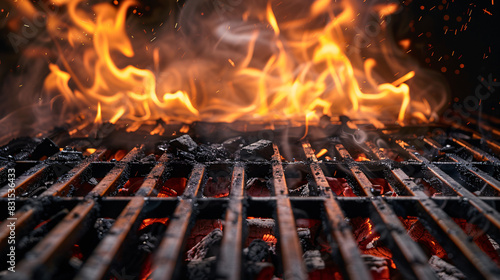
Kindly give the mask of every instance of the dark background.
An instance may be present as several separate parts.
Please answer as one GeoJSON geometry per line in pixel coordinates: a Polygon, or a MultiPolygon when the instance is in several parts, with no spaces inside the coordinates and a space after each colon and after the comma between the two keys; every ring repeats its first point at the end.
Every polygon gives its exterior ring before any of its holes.
{"type": "MultiPolygon", "coordinates": [[[[421,1],[411,1],[402,1],[402,11],[393,16],[393,32],[397,40],[410,39],[411,43],[409,53],[423,66],[440,72],[448,82],[452,96],[448,109],[455,103],[467,110],[495,115],[499,109],[500,93],[500,87],[490,83],[489,91],[485,88],[481,88],[482,99],[478,108],[473,102],[476,88],[482,85],[481,78],[498,82],[500,77],[499,65],[500,61],[499,52],[500,22],[496,7],[499,3],[490,0],[478,1],[463,0],[421,1]]],[[[16,12],[7,1],[1,0],[0,5],[0,90],[8,76],[22,74],[26,69],[18,65],[20,54],[16,54],[7,36],[12,28],[20,23],[16,19],[16,12]]],[[[145,25],[156,26],[158,15],[172,9],[179,11],[183,2],[150,0],[143,3],[132,16],[140,17],[145,25]]],[[[15,98],[15,92],[8,91],[3,87],[0,98],[15,98]]],[[[4,116],[7,112],[0,112],[0,117],[4,116]]]]}

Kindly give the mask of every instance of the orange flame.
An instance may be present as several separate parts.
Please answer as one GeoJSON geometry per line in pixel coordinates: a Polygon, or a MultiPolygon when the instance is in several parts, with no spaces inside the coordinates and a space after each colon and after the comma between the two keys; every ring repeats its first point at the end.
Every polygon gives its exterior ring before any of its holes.
{"type": "MultiPolygon", "coordinates": [[[[208,36],[215,36],[217,43],[209,46],[215,53],[192,59],[174,58],[170,55],[162,55],[179,47],[168,33],[162,43],[145,45],[146,52],[135,49],[129,38],[135,38],[133,30],[127,30],[126,19],[129,8],[137,3],[133,1],[121,1],[118,7],[105,3],[94,5],[91,12],[84,7],[82,0],[69,1],[60,0],[55,3],[66,7],[71,21],[66,22],[59,17],[49,16],[48,29],[59,47],[61,54],[61,64],[50,64],[51,74],[46,78],[45,87],[50,92],[63,96],[67,103],[80,108],[90,108],[97,111],[95,122],[103,120],[115,123],[121,119],[144,121],[161,118],[168,122],[172,120],[186,122],[201,120],[230,122],[239,119],[275,120],[280,119],[304,120],[308,123],[315,122],[323,115],[337,115],[342,114],[392,117],[402,122],[409,114],[410,102],[410,88],[405,82],[415,76],[415,71],[409,71],[393,82],[381,82],[379,76],[374,74],[376,60],[372,58],[365,59],[363,69],[355,68],[346,53],[343,32],[353,25],[357,13],[355,5],[347,1],[316,0],[311,4],[303,4],[307,15],[294,18],[279,16],[280,5],[273,6],[270,0],[264,9],[248,8],[240,14],[233,12],[229,17],[237,22],[219,33],[219,29],[224,26],[216,19],[217,13],[201,13],[207,20],[209,26],[217,24],[208,36]],[[229,51],[224,59],[224,66],[213,69],[207,65],[218,65],[216,53],[220,45],[226,47],[238,45],[238,52],[232,58],[229,51]],[[71,48],[78,59],[69,61],[62,49],[71,48]],[[132,62],[151,60],[151,67],[140,67],[132,62]],[[361,79],[370,86],[362,90],[360,86],[361,79]],[[324,22],[321,27],[311,24],[319,21],[324,22]],[[260,55],[263,50],[269,55],[260,55]],[[166,45],[172,49],[161,49],[166,45]]],[[[397,7],[392,5],[378,6],[372,12],[377,12],[381,18],[395,11],[397,7]]],[[[425,118],[425,114],[410,112],[415,116],[425,118]]],[[[423,99],[421,107],[428,103],[423,99]]]]}

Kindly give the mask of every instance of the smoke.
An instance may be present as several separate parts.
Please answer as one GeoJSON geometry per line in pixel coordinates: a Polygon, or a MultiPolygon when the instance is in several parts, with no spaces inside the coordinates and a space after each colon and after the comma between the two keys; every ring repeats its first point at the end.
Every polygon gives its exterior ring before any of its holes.
{"type": "Polygon", "coordinates": [[[98,1],[80,2],[59,0],[57,13],[47,15],[46,27],[37,29],[37,35],[22,52],[36,52],[19,63],[27,70],[3,84],[2,91],[13,93],[1,107],[7,113],[0,123],[1,132],[9,131],[9,136],[40,132],[76,119],[92,122],[101,103],[103,120],[127,119],[139,122],[161,118],[167,121],[190,122],[200,120],[216,122],[231,122],[237,120],[303,120],[311,116],[348,114],[354,116],[384,119],[412,118],[434,120],[446,102],[447,90],[439,76],[421,68],[394,42],[391,25],[398,23],[392,18],[400,6],[388,1],[318,1],[212,0],[187,1],[179,11],[170,5],[171,15],[166,17],[160,13],[151,13],[157,17],[152,25],[147,19],[131,15],[137,3],[123,0],[118,8],[98,1]],[[410,86],[409,104],[405,103],[403,82],[410,86]],[[404,76],[411,71],[415,73],[407,82],[404,76]]]}

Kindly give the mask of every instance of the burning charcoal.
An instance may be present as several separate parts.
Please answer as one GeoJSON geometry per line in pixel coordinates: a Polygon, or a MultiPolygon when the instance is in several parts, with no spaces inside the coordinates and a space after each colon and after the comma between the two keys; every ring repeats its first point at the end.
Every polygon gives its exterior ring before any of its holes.
{"type": "Polygon", "coordinates": [[[178,157],[183,159],[188,160],[194,161],[195,159],[195,155],[191,153],[183,151],[177,151],[177,155],[178,157]]]}
{"type": "Polygon", "coordinates": [[[264,261],[268,258],[269,254],[269,247],[267,243],[261,239],[255,239],[250,243],[249,247],[244,249],[244,252],[246,260],[252,262],[260,262],[264,261]]]}
{"type": "Polygon", "coordinates": [[[289,190],[289,195],[292,196],[305,197],[309,196],[310,192],[309,186],[308,183],[297,188],[289,190]]]}
{"type": "Polygon", "coordinates": [[[114,219],[106,218],[98,218],[95,223],[94,225],[94,229],[97,231],[98,239],[101,241],[110,229],[115,221],[114,219]]]}
{"type": "Polygon", "coordinates": [[[428,262],[431,267],[436,273],[437,274],[439,279],[445,280],[449,280],[466,279],[466,276],[458,269],[454,266],[450,264],[435,255],[430,258],[428,262]]]}
{"type": "Polygon", "coordinates": [[[202,260],[208,256],[216,255],[216,251],[218,251],[222,238],[223,233],[221,229],[216,228],[202,239],[202,240],[187,252],[187,260],[190,261],[202,260]]]}
{"type": "Polygon", "coordinates": [[[56,160],[61,161],[79,161],[83,159],[83,156],[81,152],[75,151],[73,149],[69,148],[66,148],[58,154],[56,158],[56,160]]]}
{"type": "Polygon", "coordinates": [[[219,177],[215,178],[209,177],[209,178],[204,188],[203,195],[209,197],[226,197],[229,195],[230,189],[230,185],[231,183],[230,178],[223,177],[219,177]]]}
{"type": "Polygon", "coordinates": [[[193,152],[198,146],[194,140],[188,135],[183,135],[179,137],[170,141],[170,146],[179,150],[185,151],[188,152],[193,152]]]}
{"type": "Polygon", "coordinates": [[[196,149],[196,159],[201,162],[207,162],[214,161],[226,156],[220,151],[216,149],[218,148],[212,145],[208,145],[202,144],[203,145],[199,145],[196,149]]]}
{"type": "Polygon", "coordinates": [[[216,261],[216,257],[214,256],[203,260],[194,260],[188,263],[187,268],[187,279],[193,280],[206,279],[214,279],[213,275],[215,270],[216,261]]]}
{"type": "Polygon", "coordinates": [[[319,250],[308,250],[310,251],[306,251],[303,255],[303,258],[308,271],[320,270],[325,268],[325,263],[321,257],[321,254],[319,250]]]}
{"type": "Polygon", "coordinates": [[[44,156],[50,156],[58,152],[59,152],[59,148],[54,142],[47,138],[44,138],[42,141],[36,148],[33,152],[31,156],[31,159],[35,160],[39,159],[44,156]]]}
{"type": "Polygon", "coordinates": [[[232,138],[231,138],[223,142],[222,145],[228,152],[233,153],[234,153],[245,144],[245,140],[240,136],[232,138]]]}
{"type": "Polygon", "coordinates": [[[368,267],[374,279],[390,279],[389,266],[388,259],[383,258],[371,255],[363,255],[361,256],[365,263],[368,267]]]}
{"type": "Polygon", "coordinates": [[[268,140],[260,140],[256,142],[242,148],[240,152],[240,155],[243,160],[254,161],[267,160],[271,160],[271,158],[274,152],[272,142],[268,140]]]}
{"type": "Polygon", "coordinates": [[[302,249],[304,252],[310,250],[315,247],[311,244],[310,239],[311,241],[311,232],[309,228],[298,228],[297,231],[299,239],[302,249]]]}
{"type": "Polygon", "coordinates": [[[250,196],[255,197],[263,197],[270,196],[271,194],[270,190],[267,185],[267,181],[266,179],[253,177],[247,181],[245,189],[247,194],[250,196]]]}
{"type": "Polygon", "coordinates": [[[146,163],[147,162],[152,162],[156,161],[156,156],[153,154],[151,154],[141,159],[140,162],[146,163]]]}

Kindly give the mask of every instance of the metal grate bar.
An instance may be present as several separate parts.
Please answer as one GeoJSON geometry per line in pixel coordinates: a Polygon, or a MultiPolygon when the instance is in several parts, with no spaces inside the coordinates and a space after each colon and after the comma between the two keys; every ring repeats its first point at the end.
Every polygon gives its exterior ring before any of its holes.
{"type": "Polygon", "coordinates": [[[194,203],[193,199],[197,196],[205,170],[204,166],[200,165],[196,165],[193,169],[186,187],[186,189],[179,204],[170,220],[169,225],[155,255],[153,262],[153,279],[174,279],[178,270],[178,264],[181,257],[182,259],[182,252],[189,230],[190,223],[193,218],[194,203]]]}
{"type": "MultiPolygon", "coordinates": [[[[427,259],[425,255],[418,245],[407,235],[404,227],[401,222],[388,204],[380,198],[376,198],[371,191],[373,187],[370,181],[358,166],[354,164],[351,156],[342,144],[337,144],[335,147],[343,159],[347,161],[350,170],[367,196],[372,197],[371,202],[379,218],[385,225],[390,235],[396,246],[392,246],[396,249],[394,253],[400,253],[411,267],[411,271],[407,270],[403,263],[399,263],[401,258],[395,258],[396,264],[401,267],[402,271],[410,274],[413,274],[422,279],[434,279],[437,277],[427,263],[427,259]]],[[[390,239],[386,241],[392,241],[390,239]]]]}
{"type": "Polygon", "coordinates": [[[95,205],[94,201],[86,201],[77,205],[59,224],[41,241],[29,252],[26,255],[15,274],[11,274],[6,277],[8,279],[50,279],[52,274],[56,271],[58,263],[67,257],[67,253],[71,251],[71,246],[80,239],[81,236],[85,233],[84,229],[86,228],[85,223],[89,222],[95,209],[95,205]]]}
{"type": "Polygon", "coordinates": [[[451,177],[431,162],[422,156],[413,148],[405,142],[401,140],[395,141],[406,151],[409,156],[420,162],[424,163],[425,168],[432,172],[439,180],[448,186],[461,196],[467,199],[471,205],[479,211],[483,215],[498,229],[500,228],[500,214],[492,207],[473,194],[464,187],[462,186],[451,177]]]}
{"type": "Polygon", "coordinates": [[[277,213],[277,218],[279,233],[279,240],[281,247],[283,264],[284,266],[284,279],[307,279],[306,269],[302,257],[302,249],[299,242],[296,226],[288,193],[280,154],[277,145],[273,144],[274,154],[272,157],[273,181],[274,191],[276,197],[277,213]]]}
{"type": "MultiPolygon", "coordinates": [[[[410,194],[418,198],[417,202],[421,209],[432,219],[433,223],[441,229],[441,238],[450,240],[457,249],[460,250],[466,260],[462,260],[463,265],[461,267],[467,267],[470,262],[476,270],[471,273],[470,276],[477,276],[477,272],[485,279],[495,279],[495,276],[500,274],[500,271],[487,255],[482,252],[481,250],[446,213],[446,212],[425,194],[406,174],[401,168],[390,168],[391,172],[394,176],[405,188],[410,194]]],[[[377,156],[379,160],[386,160],[388,159],[382,150],[378,148],[371,142],[365,143],[377,156]]]]}
{"type": "MultiPolygon", "coordinates": [[[[16,196],[20,196],[24,192],[28,190],[34,184],[41,181],[44,176],[48,173],[49,167],[45,164],[40,164],[33,167],[22,175],[17,178],[15,184],[15,188],[14,186],[16,196]]],[[[10,187],[7,185],[0,190],[0,196],[5,198],[8,196],[10,187]]]]}
{"type": "Polygon", "coordinates": [[[65,196],[66,194],[73,185],[77,185],[85,178],[85,174],[87,174],[91,171],[90,168],[92,162],[102,159],[106,153],[106,149],[98,149],[90,156],[71,170],[65,175],[58,180],[58,182],[53,185],[48,189],[40,195],[40,197],[55,196],[65,196]]]}
{"type": "Polygon", "coordinates": [[[217,267],[216,278],[219,279],[232,279],[236,280],[241,278],[243,235],[243,205],[242,201],[244,197],[245,175],[245,171],[242,165],[237,163],[237,164],[234,168],[231,182],[231,189],[229,205],[226,211],[226,216],[223,236],[222,241],[221,250],[217,267]]]}
{"type": "Polygon", "coordinates": [[[345,217],[338,203],[334,198],[335,194],[331,190],[327,182],[323,172],[313,151],[310,144],[307,142],[303,142],[302,145],[307,159],[310,163],[311,171],[314,177],[316,183],[325,197],[324,205],[328,222],[330,233],[334,238],[337,246],[331,245],[334,248],[338,247],[340,258],[333,256],[344,267],[347,278],[352,279],[358,279],[362,280],[371,278],[370,274],[366,268],[360,254],[357,243],[354,239],[352,231],[350,227],[345,221],[345,217]]]}
{"type": "Polygon", "coordinates": [[[159,159],[155,166],[147,176],[137,192],[136,192],[135,196],[140,196],[144,197],[151,196],[157,196],[154,192],[163,182],[162,177],[165,171],[166,167],[166,163],[168,160],[168,154],[163,154],[159,159]]]}
{"type": "Polygon", "coordinates": [[[100,181],[98,185],[93,188],[86,196],[90,198],[100,196],[104,196],[108,194],[114,190],[124,179],[130,167],[129,164],[132,161],[140,157],[143,153],[144,145],[142,145],[139,148],[135,147],[120,161],[116,163],[115,167],[100,181]]]}
{"type": "Polygon", "coordinates": [[[486,160],[492,162],[500,162],[497,158],[473,146],[465,141],[461,139],[458,139],[454,137],[451,137],[451,140],[459,145],[463,147],[473,154],[476,159],[480,161],[484,161],[486,160]]]}
{"type": "Polygon", "coordinates": [[[87,260],[75,279],[79,280],[94,279],[103,279],[113,262],[123,249],[126,240],[137,223],[141,212],[145,203],[144,198],[138,197],[133,197],[116,220],[109,232],[94,251],[91,257],[87,260]]]}
{"type": "MultiPolygon", "coordinates": [[[[500,182],[491,176],[482,171],[481,170],[470,165],[470,163],[466,161],[457,155],[455,154],[447,154],[446,156],[453,161],[458,163],[462,163],[461,167],[463,167],[487,184],[496,190],[500,192],[500,182]]],[[[440,144],[433,140],[426,137],[424,137],[423,141],[430,145],[433,149],[438,150],[442,148],[440,144]]],[[[481,158],[485,158],[482,155],[481,158]]],[[[482,151],[478,150],[479,151],[482,153],[482,151]]]]}

